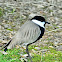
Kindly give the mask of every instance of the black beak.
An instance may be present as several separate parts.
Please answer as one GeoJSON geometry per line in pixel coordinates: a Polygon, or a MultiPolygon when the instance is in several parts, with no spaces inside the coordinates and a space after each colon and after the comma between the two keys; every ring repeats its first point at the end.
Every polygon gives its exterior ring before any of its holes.
{"type": "Polygon", "coordinates": [[[46,21],[45,23],[50,24],[50,23],[46,21]]]}

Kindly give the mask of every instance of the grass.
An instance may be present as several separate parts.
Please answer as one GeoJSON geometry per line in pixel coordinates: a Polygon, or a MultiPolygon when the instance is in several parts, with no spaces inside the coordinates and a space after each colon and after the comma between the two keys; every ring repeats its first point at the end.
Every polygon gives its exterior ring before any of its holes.
{"type": "Polygon", "coordinates": [[[12,50],[8,50],[7,53],[9,54],[5,55],[4,55],[0,53],[0,62],[16,62],[14,61],[19,62],[20,62],[19,57],[20,59],[20,55],[18,54],[20,51],[20,49],[15,49],[15,48],[12,50]]]}
{"type": "MultiPolygon", "coordinates": [[[[42,49],[48,49],[50,50],[46,52],[43,54],[43,58],[41,55],[42,52],[39,53],[41,54],[38,53],[39,54],[31,52],[33,48],[36,52],[38,51],[33,47],[37,47],[32,45],[28,47],[30,48],[29,49],[32,54],[33,54],[32,59],[33,62],[40,62],[41,60],[41,56],[42,58],[42,62],[62,62],[62,52],[60,51],[56,51],[55,49],[46,47],[39,47],[42,49]]],[[[0,62],[21,62],[23,61],[19,60],[21,58],[20,53],[21,52],[22,52],[20,49],[19,49],[13,48],[15,49],[9,50],[6,52],[9,54],[5,55],[4,56],[1,52],[0,54],[0,62]]],[[[23,50],[23,51],[25,55],[26,52],[24,52],[26,50],[23,50]]],[[[29,62],[30,62],[29,58],[28,61],[29,62]]]]}
{"type": "Polygon", "coordinates": [[[61,56],[62,58],[62,52],[54,50],[55,49],[50,49],[50,52],[49,53],[45,53],[45,57],[43,58],[43,62],[62,62],[61,56]]]}

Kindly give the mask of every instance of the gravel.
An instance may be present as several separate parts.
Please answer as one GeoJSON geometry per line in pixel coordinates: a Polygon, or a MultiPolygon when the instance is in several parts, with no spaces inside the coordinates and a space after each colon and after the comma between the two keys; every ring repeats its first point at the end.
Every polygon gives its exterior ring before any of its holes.
{"type": "Polygon", "coordinates": [[[46,31],[44,37],[42,38],[42,42],[40,41],[36,43],[35,44],[39,46],[42,44],[43,46],[47,46],[47,43],[48,43],[49,46],[51,44],[47,42],[50,42],[52,42],[54,47],[55,45],[57,48],[55,49],[61,50],[62,46],[60,43],[62,43],[62,1],[60,0],[44,0],[40,1],[42,0],[35,0],[37,1],[33,0],[29,1],[31,0],[16,0],[18,1],[10,0],[12,1],[8,0],[10,1],[6,0],[0,0],[0,13],[1,11],[0,16],[0,42],[4,41],[2,40],[5,39],[3,40],[8,40],[15,35],[15,34],[23,23],[27,21],[27,20],[32,18],[33,16],[38,15],[44,16],[48,22],[49,21],[51,24],[50,25],[46,25],[46,31]],[[59,43],[59,47],[56,46],[58,46],[58,45],[59,43]],[[10,32],[11,36],[9,34],[10,32]]]}

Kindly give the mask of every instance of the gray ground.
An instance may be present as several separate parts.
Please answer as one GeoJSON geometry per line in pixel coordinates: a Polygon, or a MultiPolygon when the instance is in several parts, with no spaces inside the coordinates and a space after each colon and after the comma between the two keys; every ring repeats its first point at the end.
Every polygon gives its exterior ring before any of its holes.
{"type": "Polygon", "coordinates": [[[58,50],[62,50],[62,1],[60,0],[46,0],[46,1],[44,0],[40,1],[42,0],[38,0],[34,1],[36,0],[30,0],[32,1],[28,0],[23,1],[25,0],[21,1],[23,0],[20,1],[20,0],[15,1],[11,0],[12,1],[8,0],[9,1],[5,0],[7,1],[3,0],[0,0],[0,46],[4,45],[3,44],[3,43],[7,43],[7,41],[11,38],[13,37],[11,36],[15,36],[14,35],[23,23],[29,19],[31,19],[33,16],[38,15],[44,16],[46,20],[50,22],[51,24],[50,25],[46,25],[46,28],[45,33],[42,39],[42,42],[40,41],[34,44],[41,46],[39,45],[43,44],[41,45],[46,46],[54,48],[58,50]]]}

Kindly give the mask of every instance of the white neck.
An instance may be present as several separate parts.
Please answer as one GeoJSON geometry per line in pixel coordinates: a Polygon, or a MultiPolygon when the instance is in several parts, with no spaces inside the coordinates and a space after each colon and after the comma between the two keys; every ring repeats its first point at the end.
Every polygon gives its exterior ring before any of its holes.
{"type": "Polygon", "coordinates": [[[44,24],[46,23],[44,22],[42,22],[34,19],[33,21],[32,19],[33,22],[41,27],[45,28],[44,24]]]}

